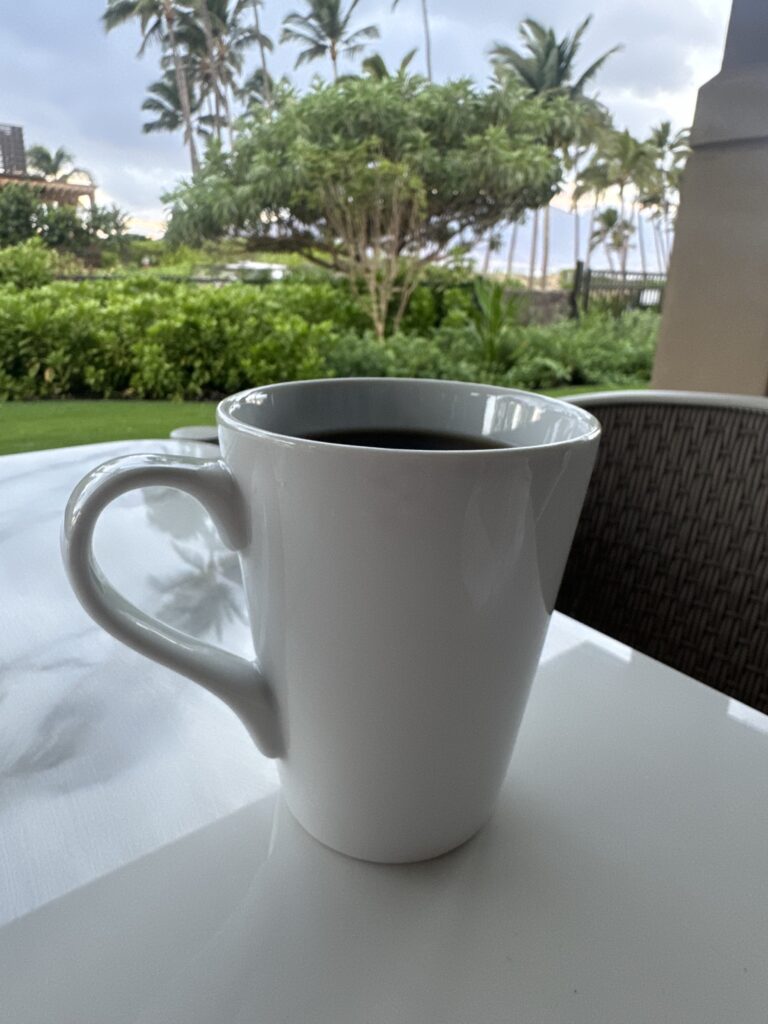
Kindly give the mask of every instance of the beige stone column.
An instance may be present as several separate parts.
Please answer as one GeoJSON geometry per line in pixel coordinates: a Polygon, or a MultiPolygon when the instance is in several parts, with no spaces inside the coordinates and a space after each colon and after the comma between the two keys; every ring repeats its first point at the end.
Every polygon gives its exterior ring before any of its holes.
{"type": "Polygon", "coordinates": [[[692,133],[692,152],[685,170],[676,233],[652,382],[653,387],[727,392],[758,395],[768,394],[768,2],[764,0],[734,0],[721,72],[700,89],[692,133]]]}

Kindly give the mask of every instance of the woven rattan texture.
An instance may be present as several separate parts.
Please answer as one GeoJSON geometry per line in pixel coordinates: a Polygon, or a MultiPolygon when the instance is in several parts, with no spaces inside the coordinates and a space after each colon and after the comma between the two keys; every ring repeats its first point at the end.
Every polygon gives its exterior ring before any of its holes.
{"type": "Polygon", "coordinates": [[[559,610],[766,713],[768,706],[768,415],[752,409],[646,403],[594,407],[603,428],[601,448],[557,602],[559,610]]]}

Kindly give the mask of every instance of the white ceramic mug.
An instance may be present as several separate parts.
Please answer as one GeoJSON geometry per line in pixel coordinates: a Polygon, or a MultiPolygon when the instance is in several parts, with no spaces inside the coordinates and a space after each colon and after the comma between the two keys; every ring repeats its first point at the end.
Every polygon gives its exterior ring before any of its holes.
{"type": "Polygon", "coordinates": [[[497,387],[454,382],[389,378],[306,381],[260,387],[225,399],[218,408],[221,460],[144,454],[119,458],[92,471],[76,488],[66,510],[62,549],[73,589],[90,615],[119,640],[205,686],[238,713],[263,753],[278,758],[286,802],[302,825],[321,842],[355,857],[384,862],[412,861],[440,855],[471,837],[489,817],[508,765],[596,454],[600,426],[588,412],[558,400],[497,387]],[[112,589],[94,563],[91,546],[95,521],[108,502],[130,489],[158,485],[178,487],[206,506],[227,545],[239,553],[257,659],[254,663],[215,648],[146,616],[112,589]],[[437,451],[363,447],[306,439],[319,431],[385,429],[449,433],[500,442],[514,447],[437,451]]]}

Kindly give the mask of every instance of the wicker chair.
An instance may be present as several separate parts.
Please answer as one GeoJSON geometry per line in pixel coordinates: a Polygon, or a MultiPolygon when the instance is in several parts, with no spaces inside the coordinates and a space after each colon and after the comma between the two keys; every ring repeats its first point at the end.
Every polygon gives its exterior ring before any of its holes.
{"type": "Polygon", "coordinates": [[[768,714],[768,399],[681,392],[628,392],[578,396],[573,401],[593,412],[603,425],[601,448],[557,601],[557,609],[768,714]]]}

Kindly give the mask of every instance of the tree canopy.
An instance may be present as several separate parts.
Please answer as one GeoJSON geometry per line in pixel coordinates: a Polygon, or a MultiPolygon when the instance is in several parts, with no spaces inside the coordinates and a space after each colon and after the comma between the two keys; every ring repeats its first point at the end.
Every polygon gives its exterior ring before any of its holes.
{"type": "Polygon", "coordinates": [[[382,79],[350,78],[330,87],[319,82],[308,94],[291,96],[276,112],[253,109],[241,127],[230,153],[214,146],[197,176],[164,198],[171,204],[170,241],[194,243],[226,233],[244,236],[261,250],[300,252],[313,261],[347,275],[365,288],[376,332],[382,335],[392,299],[399,296],[395,325],[422,270],[461,242],[472,242],[500,220],[513,219],[527,207],[547,202],[560,176],[560,168],[547,142],[554,118],[564,115],[557,104],[526,96],[515,82],[481,92],[468,80],[433,85],[418,77],[396,76],[382,79]]]}

